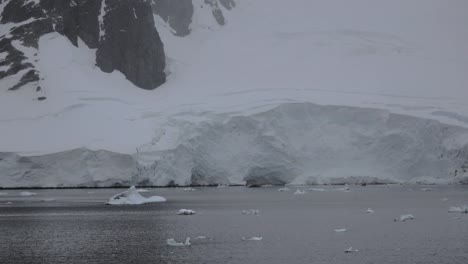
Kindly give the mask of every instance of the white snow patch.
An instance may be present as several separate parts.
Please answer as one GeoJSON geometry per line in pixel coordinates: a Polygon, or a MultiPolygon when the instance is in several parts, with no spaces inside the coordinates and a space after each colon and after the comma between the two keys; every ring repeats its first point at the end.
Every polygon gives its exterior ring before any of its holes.
{"type": "Polygon", "coordinates": [[[106,4],[106,0],[101,0],[101,6],[100,13],[98,17],[99,29],[99,41],[103,40],[104,37],[105,39],[105,18],[107,10],[106,9],[107,5],[106,4]]]}
{"type": "Polygon", "coordinates": [[[136,205],[150,203],[160,202],[164,202],[167,200],[163,197],[159,196],[154,196],[147,198],[146,198],[139,194],[135,187],[133,186],[128,189],[128,190],[121,193],[115,195],[109,199],[110,200],[106,202],[106,204],[111,205],[136,205]]]}

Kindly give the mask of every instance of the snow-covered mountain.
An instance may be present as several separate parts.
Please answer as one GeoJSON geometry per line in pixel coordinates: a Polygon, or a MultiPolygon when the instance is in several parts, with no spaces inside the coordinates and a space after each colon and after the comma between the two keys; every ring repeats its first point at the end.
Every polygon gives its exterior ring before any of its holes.
{"type": "Polygon", "coordinates": [[[465,29],[468,19],[464,12],[468,7],[467,1],[421,0],[404,1],[346,0],[158,0],[147,1],[105,0],[100,1],[0,0],[0,128],[0,151],[6,152],[0,162],[3,186],[105,186],[130,183],[148,185],[229,183],[323,183],[365,181],[433,182],[444,183],[466,182],[468,130],[468,33],[465,29]],[[123,169],[115,157],[126,159],[130,165],[123,169]],[[8,89],[23,84],[13,91],[8,89]],[[19,12],[26,9],[34,13],[19,12]]]}

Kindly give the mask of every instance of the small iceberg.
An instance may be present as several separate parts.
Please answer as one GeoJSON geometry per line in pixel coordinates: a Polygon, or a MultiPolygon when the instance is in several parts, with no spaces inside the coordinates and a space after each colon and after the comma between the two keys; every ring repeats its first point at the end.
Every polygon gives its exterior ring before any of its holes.
{"type": "Polygon", "coordinates": [[[369,213],[374,213],[374,210],[370,208],[369,208],[364,212],[369,213]]]}
{"type": "Polygon", "coordinates": [[[26,191],[22,191],[24,192],[20,192],[19,195],[22,196],[28,197],[29,196],[35,196],[36,194],[37,193],[26,191]]]}
{"type": "Polygon", "coordinates": [[[339,229],[334,229],[334,231],[338,233],[342,232],[346,232],[348,230],[346,228],[343,228],[339,229]]]}
{"type": "Polygon", "coordinates": [[[404,222],[408,220],[412,220],[416,218],[411,214],[404,214],[406,215],[402,215],[398,218],[400,219],[394,219],[394,221],[397,221],[404,222]]]}
{"type": "Polygon", "coordinates": [[[180,209],[177,213],[177,215],[194,215],[196,212],[194,210],[184,209],[180,209]]]}
{"type": "Polygon", "coordinates": [[[464,213],[468,214],[468,205],[464,205],[459,207],[453,206],[451,206],[448,211],[450,213],[464,213]]]}
{"type": "Polygon", "coordinates": [[[187,187],[189,188],[185,188],[182,190],[187,191],[196,191],[196,189],[195,188],[187,187]]]}
{"type": "Polygon", "coordinates": [[[259,241],[263,240],[263,237],[255,237],[255,236],[247,239],[244,237],[242,237],[242,240],[245,241],[259,241]]]}
{"type": "Polygon", "coordinates": [[[296,195],[301,195],[305,194],[305,191],[303,190],[298,189],[293,193],[296,195]]]}
{"type": "Polygon", "coordinates": [[[258,215],[260,214],[259,209],[251,209],[247,210],[242,210],[242,212],[241,213],[245,215],[258,215]]]}
{"type": "Polygon", "coordinates": [[[352,248],[354,247],[350,247],[343,252],[348,253],[352,253],[357,252],[360,250],[354,249],[352,248]]]}
{"type": "Polygon", "coordinates": [[[289,191],[290,189],[286,187],[282,187],[284,188],[280,188],[277,190],[281,192],[285,191],[289,191]]]}
{"type": "Polygon", "coordinates": [[[184,246],[191,246],[191,244],[190,237],[187,237],[185,241],[185,242],[181,243],[183,242],[176,242],[174,238],[167,239],[167,243],[165,243],[169,246],[177,246],[175,247],[184,246]]]}
{"type": "Polygon", "coordinates": [[[164,202],[167,200],[163,197],[159,196],[154,196],[147,198],[143,197],[137,190],[134,186],[131,186],[128,190],[115,195],[109,199],[110,200],[106,202],[106,205],[136,205],[150,203],[160,202],[164,202]]]}
{"type": "Polygon", "coordinates": [[[310,188],[309,191],[313,191],[322,192],[328,191],[326,189],[320,188],[310,188]]]}

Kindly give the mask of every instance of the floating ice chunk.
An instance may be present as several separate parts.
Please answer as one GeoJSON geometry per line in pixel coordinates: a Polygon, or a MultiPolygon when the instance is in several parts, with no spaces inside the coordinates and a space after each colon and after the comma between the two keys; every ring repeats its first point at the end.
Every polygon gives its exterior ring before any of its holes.
{"type": "Polygon", "coordinates": [[[433,189],[429,188],[423,188],[419,190],[423,191],[430,191],[433,189]]]}
{"type": "Polygon", "coordinates": [[[185,191],[194,191],[197,189],[189,187],[187,188],[182,189],[185,191]]]}
{"type": "Polygon", "coordinates": [[[174,238],[167,239],[167,245],[170,246],[190,246],[191,244],[190,237],[187,237],[185,241],[185,242],[181,243],[183,242],[176,242],[174,238]]]}
{"type": "Polygon", "coordinates": [[[6,192],[0,192],[0,196],[5,196],[9,194],[6,192]]]}
{"type": "Polygon", "coordinates": [[[334,231],[338,233],[341,232],[345,232],[348,230],[346,228],[343,228],[339,229],[334,229],[334,231]]]}
{"type": "Polygon", "coordinates": [[[305,194],[305,191],[303,190],[298,189],[293,193],[296,195],[300,195],[305,194]]]}
{"type": "Polygon", "coordinates": [[[242,210],[242,212],[240,213],[247,215],[258,215],[260,214],[259,209],[251,209],[247,210],[242,210]]]}
{"type": "Polygon", "coordinates": [[[364,212],[369,213],[374,213],[374,210],[370,208],[369,208],[364,212]]]}
{"type": "Polygon", "coordinates": [[[242,240],[245,241],[259,241],[263,240],[263,237],[255,237],[255,236],[247,239],[244,237],[242,237],[242,240]]]}
{"type": "Polygon", "coordinates": [[[194,210],[184,209],[180,209],[177,214],[178,215],[194,215],[196,212],[194,210]]]}
{"type": "Polygon", "coordinates": [[[343,252],[348,253],[352,253],[357,252],[360,250],[354,249],[352,248],[354,247],[350,247],[343,252]]]}
{"type": "Polygon", "coordinates": [[[194,239],[205,239],[208,237],[204,236],[198,236],[194,239]]]}
{"type": "Polygon", "coordinates": [[[350,190],[349,186],[346,185],[346,186],[342,188],[338,188],[335,190],[340,191],[349,192],[350,190]]]}
{"type": "Polygon", "coordinates": [[[22,196],[35,196],[36,194],[37,193],[26,191],[22,191],[24,192],[20,192],[19,195],[22,196]]]}
{"type": "Polygon", "coordinates": [[[450,213],[468,213],[468,205],[464,205],[459,207],[453,206],[451,206],[448,211],[450,213]]]}
{"type": "Polygon", "coordinates": [[[286,187],[282,187],[284,188],[280,188],[277,190],[282,192],[283,191],[289,191],[290,189],[286,187]]]}
{"type": "Polygon", "coordinates": [[[111,205],[128,205],[132,204],[135,205],[149,203],[160,202],[164,202],[167,200],[163,197],[159,196],[154,196],[147,198],[143,197],[142,195],[138,193],[137,189],[133,186],[128,189],[128,190],[121,193],[117,194],[110,198],[110,200],[106,202],[106,204],[111,205]]]}
{"type": "Polygon", "coordinates": [[[328,190],[321,188],[311,188],[308,190],[313,191],[323,192],[328,190]]]}
{"type": "Polygon", "coordinates": [[[404,214],[406,215],[402,215],[398,218],[400,219],[395,219],[395,221],[398,221],[403,222],[408,220],[412,220],[416,218],[411,214],[404,214]]]}
{"type": "Polygon", "coordinates": [[[142,193],[151,192],[149,190],[145,189],[137,189],[137,192],[142,193]]]}

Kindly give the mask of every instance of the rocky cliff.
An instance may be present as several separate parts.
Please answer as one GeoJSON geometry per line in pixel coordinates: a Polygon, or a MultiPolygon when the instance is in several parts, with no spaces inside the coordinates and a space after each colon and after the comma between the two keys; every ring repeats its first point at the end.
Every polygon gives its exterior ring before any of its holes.
{"type": "Polygon", "coordinates": [[[20,76],[19,81],[7,88],[11,90],[17,90],[29,83],[33,83],[37,92],[41,92],[40,82],[41,76],[40,70],[35,67],[39,38],[48,33],[57,32],[67,38],[77,47],[79,37],[90,49],[96,49],[96,64],[103,72],[111,72],[115,70],[122,72],[126,78],[137,86],[146,89],[153,89],[165,82],[165,59],[163,45],[155,28],[150,2],[143,0],[0,0],[1,23],[0,44],[0,79],[16,75],[20,76]]]}

